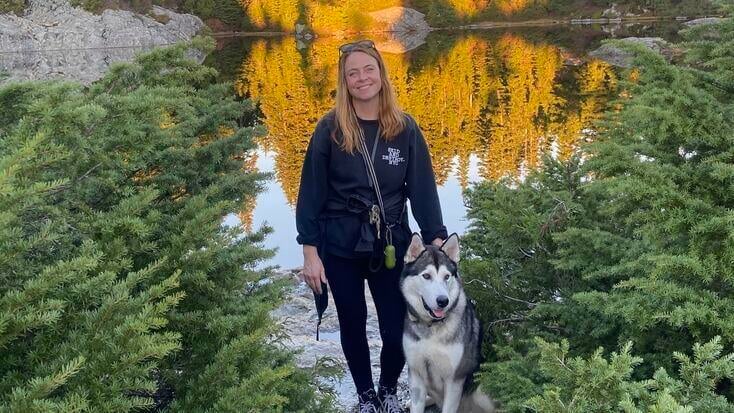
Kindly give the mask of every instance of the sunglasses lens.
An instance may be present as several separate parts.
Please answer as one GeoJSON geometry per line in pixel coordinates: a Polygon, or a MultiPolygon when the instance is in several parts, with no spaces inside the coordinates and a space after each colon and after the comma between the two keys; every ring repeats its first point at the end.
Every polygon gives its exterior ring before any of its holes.
{"type": "Polygon", "coordinates": [[[370,40],[363,40],[359,41],[345,44],[339,47],[339,51],[342,53],[348,53],[359,47],[364,48],[375,48],[374,42],[370,40]]]}

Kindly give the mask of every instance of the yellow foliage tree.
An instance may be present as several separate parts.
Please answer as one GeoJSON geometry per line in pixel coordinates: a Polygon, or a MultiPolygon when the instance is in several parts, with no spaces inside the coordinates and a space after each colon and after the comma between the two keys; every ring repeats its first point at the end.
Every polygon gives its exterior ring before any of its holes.
{"type": "Polygon", "coordinates": [[[287,31],[293,31],[298,20],[299,16],[299,0],[239,0],[253,26],[259,29],[277,29],[287,31]]]}

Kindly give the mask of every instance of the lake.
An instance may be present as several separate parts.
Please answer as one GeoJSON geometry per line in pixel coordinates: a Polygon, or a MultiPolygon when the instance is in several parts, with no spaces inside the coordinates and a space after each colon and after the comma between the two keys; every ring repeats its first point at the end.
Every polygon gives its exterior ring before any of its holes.
{"type": "MultiPolygon", "coordinates": [[[[416,48],[415,42],[376,37],[377,48],[381,50],[401,106],[416,119],[430,148],[445,223],[449,231],[462,234],[467,228],[462,192],[476,182],[522,177],[540,166],[544,153],[563,159],[571,155],[581,142],[593,139],[595,123],[606,108],[621,93],[620,82],[625,74],[602,61],[588,58],[587,53],[599,46],[602,40],[614,37],[662,37],[676,42],[679,27],[674,21],[655,24],[622,26],[561,26],[541,28],[450,32],[434,31],[416,48]],[[412,43],[410,51],[403,45],[412,43]]],[[[294,209],[299,187],[301,167],[310,136],[319,118],[332,107],[337,75],[338,45],[354,39],[322,38],[309,42],[290,37],[248,38],[219,39],[217,50],[208,56],[205,63],[218,69],[223,80],[233,81],[238,97],[254,99],[269,133],[257,140],[259,148],[250,161],[260,171],[274,174],[264,191],[241,213],[227,217],[226,223],[252,230],[266,224],[274,229],[264,245],[278,250],[270,263],[293,269],[302,264],[301,248],[296,242],[294,209]]],[[[411,228],[418,229],[411,215],[411,228]]]]}

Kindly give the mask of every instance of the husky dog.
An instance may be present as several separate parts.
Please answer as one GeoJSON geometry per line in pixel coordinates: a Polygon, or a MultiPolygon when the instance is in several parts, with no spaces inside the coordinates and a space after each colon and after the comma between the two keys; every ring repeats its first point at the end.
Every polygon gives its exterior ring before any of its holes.
{"type": "Polygon", "coordinates": [[[409,371],[411,402],[411,413],[423,413],[426,403],[426,396],[430,396],[442,409],[442,413],[470,412],[477,413],[494,412],[494,404],[488,396],[479,390],[473,381],[473,374],[479,369],[480,359],[481,327],[473,306],[466,296],[457,269],[459,258],[459,243],[457,234],[452,234],[440,248],[425,244],[418,234],[414,234],[405,256],[405,266],[401,276],[400,289],[408,305],[403,336],[403,346],[409,371]]]}

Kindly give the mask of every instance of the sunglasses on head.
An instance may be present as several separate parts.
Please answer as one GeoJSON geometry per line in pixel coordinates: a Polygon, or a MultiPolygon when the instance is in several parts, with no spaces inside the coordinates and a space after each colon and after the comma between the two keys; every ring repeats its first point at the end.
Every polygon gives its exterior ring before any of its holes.
{"type": "Polygon", "coordinates": [[[365,49],[363,48],[370,48],[375,49],[375,43],[371,40],[361,40],[355,42],[343,44],[339,48],[340,55],[341,54],[349,53],[359,48],[365,49]]]}

